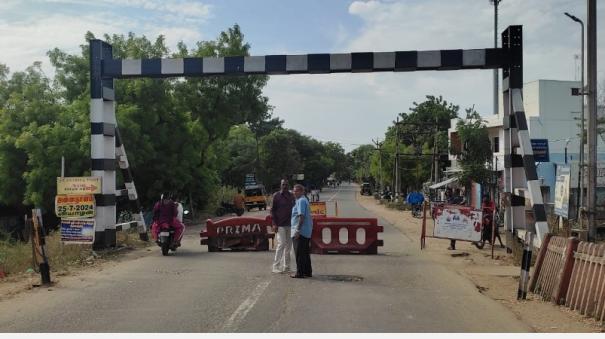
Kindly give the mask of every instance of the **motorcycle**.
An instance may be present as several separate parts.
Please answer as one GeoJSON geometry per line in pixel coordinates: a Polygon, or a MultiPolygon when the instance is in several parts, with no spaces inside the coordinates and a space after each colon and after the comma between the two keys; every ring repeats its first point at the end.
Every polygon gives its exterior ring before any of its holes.
{"type": "Polygon", "coordinates": [[[159,227],[158,237],[157,244],[161,247],[162,255],[166,256],[169,252],[169,250],[176,251],[177,246],[173,243],[175,234],[175,230],[170,224],[166,223],[162,223],[159,227]]]}
{"type": "Polygon", "coordinates": [[[412,205],[411,213],[413,217],[420,218],[422,217],[422,204],[414,204],[416,205],[412,205]]]}
{"type": "Polygon", "coordinates": [[[232,214],[230,213],[234,213],[238,216],[240,216],[244,213],[244,209],[238,209],[232,204],[231,203],[221,202],[221,206],[217,208],[216,212],[214,213],[218,216],[222,216],[226,214],[227,213],[232,214]]]}

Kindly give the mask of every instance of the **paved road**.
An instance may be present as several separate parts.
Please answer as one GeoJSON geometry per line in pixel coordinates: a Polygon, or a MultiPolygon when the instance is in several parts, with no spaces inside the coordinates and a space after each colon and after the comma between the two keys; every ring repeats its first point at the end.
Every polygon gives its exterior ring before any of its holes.
{"type": "MultiPolygon", "coordinates": [[[[379,249],[379,255],[312,255],[314,277],[310,279],[292,279],[283,274],[272,274],[270,264],[274,252],[236,252],[208,253],[206,247],[201,247],[195,230],[190,230],[184,243],[175,256],[162,257],[158,247],[147,256],[122,262],[102,271],[64,279],[52,291],[38,290],[0,303],[0,331],[9,332],[527,332],[531,329],[518,321],[512,313],[498,303],[480,294],[472,283],[447,268],[425,259],[409,238],[383,220],[378,220],[386,228],[382,236],[386,245],[379,249]],[[354,281],[338,281],[348,277],[355,277],[354,281]]],[[[356,203],[357,186],[343,185],[337,189],[325,189],[321,194],[322,200],[337,200],[340,216],[367,217],[372,215],[356,203]]]]}

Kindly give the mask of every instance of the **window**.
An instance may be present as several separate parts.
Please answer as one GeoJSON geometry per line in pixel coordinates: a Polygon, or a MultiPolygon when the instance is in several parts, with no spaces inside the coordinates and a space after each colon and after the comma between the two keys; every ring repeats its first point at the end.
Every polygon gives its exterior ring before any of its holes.
{"type": "Polygon", "coordinates": [[[499,137],[494,137],[493,142],[493,151],[494,153],[498,153],[499,151],[499,137]]]}

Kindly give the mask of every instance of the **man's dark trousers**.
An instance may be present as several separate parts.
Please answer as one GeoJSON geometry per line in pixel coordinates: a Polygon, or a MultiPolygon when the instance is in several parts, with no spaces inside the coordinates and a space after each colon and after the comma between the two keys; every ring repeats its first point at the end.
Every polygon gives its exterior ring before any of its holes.
{"type": "Polygon", "coordinates": [[[299,235],[298,239],[293,237],[293,245],[295,252],[296,261],[297,269],[296,276],[311,277],[312,275],[312,271],[310,255],[310,239],[299,235]]]}

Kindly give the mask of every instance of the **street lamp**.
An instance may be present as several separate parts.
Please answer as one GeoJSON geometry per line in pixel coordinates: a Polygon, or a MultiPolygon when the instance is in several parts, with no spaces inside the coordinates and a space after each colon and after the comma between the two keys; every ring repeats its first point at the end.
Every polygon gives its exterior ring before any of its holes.
{"type": "Polygon", "coordinates": [[[585,132],[584,122],[585,118],[584,111],[584,24],[582,20],[571,14],[567,12],[563,13],[572,20],[580,24],[581,26],[581,86],[579,94],[581,99],[580,101],[581,105],[581,129],[580,142],[579,175],[578,181],[579,189],[579,201],[578,206],[583,208],[584,190],[584,178],[583,174],[584,170],[584,139],[585,132]]]}
{"type": "MultiPolygon", "coordinates": [[[[493,71],[494,90],[493,95],[493,106],[494,114],[498,114],[498,70],[496,67],[493,71]]],[[[498,18],[498,4],[503,0],[489,0],[490,4],[494,5],[494,48],[498,47],[497,43],[498,25],[497,26],[498,18]]]]}

